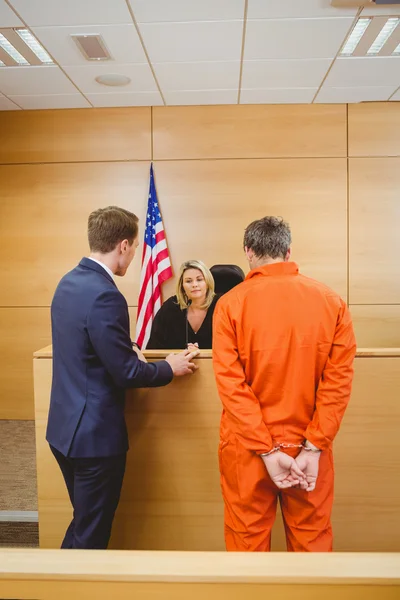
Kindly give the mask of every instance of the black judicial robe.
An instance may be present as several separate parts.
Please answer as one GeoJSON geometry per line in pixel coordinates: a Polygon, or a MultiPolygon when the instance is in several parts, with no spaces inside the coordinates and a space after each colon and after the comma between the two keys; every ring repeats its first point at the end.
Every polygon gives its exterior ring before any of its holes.
{"type": "MultiPolygon", "coordinates": [[[[146,347],[148,349],[186,349],[186,328],[187,310],[181,310],[178,303],[176,296],[172,296],[162,304],[154,319],[149,340],[146,347]]],[[[189,343],[198,343],[200,349],[210,349],[212,346],[212,320],[215,307],[220,295],[216,295],[207,311],[205,318],[200,328],[196,334],[188,323],[187,327],[189,343]]]]}

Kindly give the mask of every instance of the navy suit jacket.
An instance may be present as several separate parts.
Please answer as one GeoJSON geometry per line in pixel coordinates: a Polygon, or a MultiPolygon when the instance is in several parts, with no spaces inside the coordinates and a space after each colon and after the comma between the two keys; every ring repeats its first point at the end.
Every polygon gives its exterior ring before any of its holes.
{"type": "Polygon", "coordinates": [[[173,379],[172,369],[166,361],[147,363],[140,361],[132,348],[127,302],[116,286],[113,280],[101,265],[84,257],[78,266],[62,278],[56,290],[51,307],[53,354],[53,377],[46,440],[66,457],[106,457],[126,452],[129,446],[124,414],[125,388],[133,388],[164,386],[173,379]]]}

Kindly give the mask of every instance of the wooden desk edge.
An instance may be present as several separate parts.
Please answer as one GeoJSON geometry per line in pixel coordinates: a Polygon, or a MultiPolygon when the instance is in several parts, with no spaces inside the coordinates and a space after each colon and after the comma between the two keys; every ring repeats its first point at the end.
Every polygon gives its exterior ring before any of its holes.
{"type": "MultiPolygon", "coordinates": [[[[356,356],[360,358],[365,357],[400,357],[400,348],[358,348],[356,356]]],[[[172,352],[177,352],[180,350],[145,350],[144,353],[145,357],[149,359],[162,359],[172,352]]],[[[52,358],[52,344],[34,352],[33,355],[34,358],[52,358]]],[[[212,358],[212,350],[209,349],[200,351],[199,359],[212,358]]]]}
{"type": "Polygon", "coordinates": [[[0,553],[0,580],[52,580],[101,581],[200,583],[228,583],[305,584],[359,584],[400,585],[400,553],[323,553],[319,554],[271,553],[184,552],[138,551],[78,551],[26,549],[2,549],[0,553]]]}

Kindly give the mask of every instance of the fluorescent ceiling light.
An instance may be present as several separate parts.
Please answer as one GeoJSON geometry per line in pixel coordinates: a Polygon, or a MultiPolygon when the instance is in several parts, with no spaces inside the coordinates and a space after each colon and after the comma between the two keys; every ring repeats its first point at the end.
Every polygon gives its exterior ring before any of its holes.
{"type": "Polygon", "coordinates": [[[28,29],[15,29],[16,32],[27,45],[36,56],[40,59],[42,63],[47,64],[53,64],[53,61],[49,55],[46,51],[38,41],[31,33],[28,29]]]}
{"type": "Polygon", "coordinates": [[[29,65],[29,63],[7,39],[4,35],[0,33],[0,47],[7,52],[12,59],[20,65],[29,65]]]}
{"type": "Polygon", "coordinates": [[[394,18],[389,18],[383,27],[373,43],[369,49],[366,55],[375,55],[379,53],[390,37],[400,21],[400,18],[394,18]]]}
{"type": "Polygon", "coordinates": [[[6,66],[5,65],[1,60],[0,62],[0,67],[6,66]]]}
{"type": "Polygon", "coordinates": [[[365,32],[371,21],[371,18],[360,18],[357,22],[346,42],[339,54],[348,56],[352,55],[365,32]]]}
{"type": "Polygon", "coordinates": [[[395,55],[400,55],[400,42],[399,44],[396,48],[392,54],[395,55]]]}

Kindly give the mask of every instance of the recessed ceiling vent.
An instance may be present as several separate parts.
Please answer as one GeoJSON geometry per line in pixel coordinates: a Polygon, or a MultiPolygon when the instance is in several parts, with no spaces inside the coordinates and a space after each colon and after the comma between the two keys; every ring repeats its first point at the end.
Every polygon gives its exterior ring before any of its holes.
{"type": "Polygon", "coordinates": [[[111,56],[101,35],[97,34],[83,34],[79,35],[71,35],[72,38],[77,45],[80,51],[86,60],[93,61],[104,61],[111,60],[111,56]]]}

